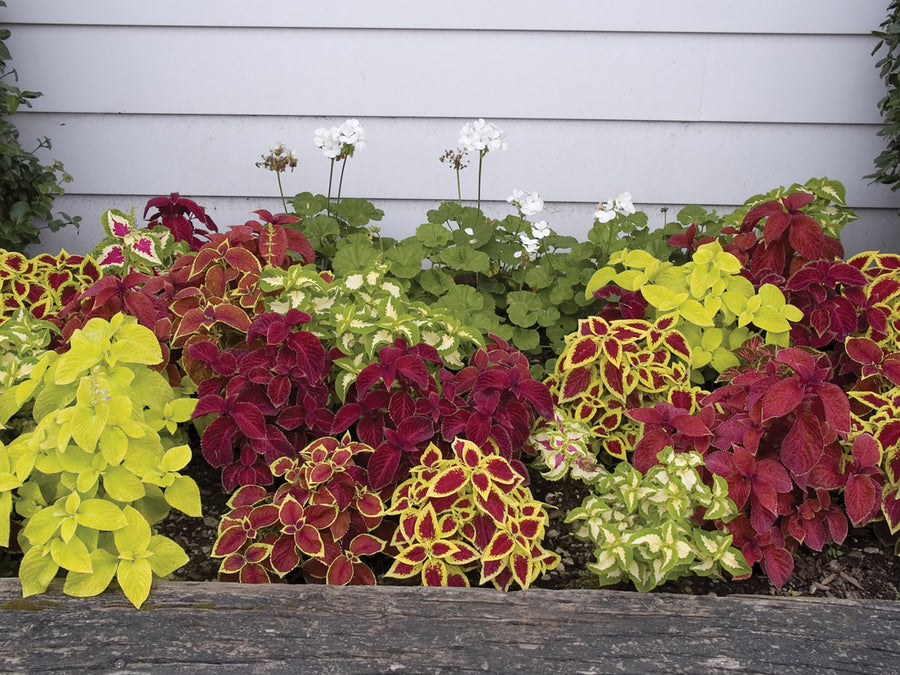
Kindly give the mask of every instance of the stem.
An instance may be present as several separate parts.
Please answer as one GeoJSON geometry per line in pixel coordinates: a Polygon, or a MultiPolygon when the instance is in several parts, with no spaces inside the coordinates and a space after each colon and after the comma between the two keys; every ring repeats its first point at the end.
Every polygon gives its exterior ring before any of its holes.
{"type": "Polygon", "coordinates": [[[456,174],[458,193],[458,202],[460,206],[462,206],[461,193],[460,173],[460,169],[458,167],[456,170],[456,174]]]}
{"type": "Polygon", "coordinates": [[[481,193],[482,166],[482,164],[484,155],[486,151],[482,150],[479,154],[478,175],[477,182],[478,180],[477,193],[477,207],[480,211],[481,193]]]}
{"type": "Polygon", "coordinates": [[[328,188],[327,203],[327,211],[330,216],[330,202],[332,186],[333,175],[333,171],[335,159],[331,157],[331,164],[330,168],[328,188]]]}
{"type": "Polygon", "coordinates": [[[283,205],[283,213],[287,214],[287,209],[282,187],[282,184],[279,171],[276,171],[276,175],[280,194],[283,205]]]}
{"type": "Polygon", "coordinates": [[[341,192],[344,173],[347,163],[350,157],[348,156],[344,158],[341,167],[341,171],[339,179],[339,183],[337,197],[337,202],[339,205],[341,198],[341,192]]]}

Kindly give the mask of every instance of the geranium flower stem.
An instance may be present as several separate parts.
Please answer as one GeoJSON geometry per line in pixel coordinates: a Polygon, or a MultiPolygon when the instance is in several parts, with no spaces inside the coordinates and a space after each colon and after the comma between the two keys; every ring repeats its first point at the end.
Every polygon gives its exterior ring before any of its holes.
{"type": "Polygon", "coordinates": [[[335,159],[331,157],[331,163],[330,168],[328,189],[327,200],[327,211],[330,215],[330,200],[332,187],[334,163],[335,159]]]}
{"type": "Polygon", "coordinates": [[[456,168],[456,173],[458,193],[458,202],[461,207],[462,205],[461,193],[460,172],[460,168],[456,168]]]}
{"type": "Polygon", "coordinates": [[[486,151],[483,150],[479,152],[478,175],[477,182],[478,182],[477,191],[477,208],[480,209],[481,195],[481,190],[482,168],[483,158],[486,151]]]}
{"type": "Polygon", "coordinates": [[[339,204],[341,199],[342,182],[343,182],[344,173],[347,163],[349,159],[349,156],[345,156],[341,166],[341,171],[339,179],[339,183],[337,197],[337,204],[339,204]]]}
{"type": "Polygon", "coordinates": [[[280,172],[276,170],[276,175],[278,183],[279,191],[281,198],[283,206],[283,213],[287,213],[286,203],[283,191],[282,184],[280,177],[280,172]]]}

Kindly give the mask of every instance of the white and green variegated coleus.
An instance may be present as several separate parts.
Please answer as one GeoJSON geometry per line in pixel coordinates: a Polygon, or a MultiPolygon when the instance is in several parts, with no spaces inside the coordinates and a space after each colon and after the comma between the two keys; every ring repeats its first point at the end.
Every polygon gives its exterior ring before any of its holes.
{"type": "Polygon", "coordinates": [[[669,447],[659,453],[660,463],[642,474],[626,462],[620,462],[613,472],[603,471],[593,481],[593,493],[566,516],[566,522],[576,524],[575,536],[595,544],[595,562],[587,564],[602,586],[630,580],[639,591],[648,591],[668,581],[688,574],[720,576],[723,569],[735,577],[750,575],[750,569],[740,551],[732,545],[732,536],[725,531],[704,529],[692,518],[701,506],[705,510],[702,521],[710,525],[717,521],[726,522],[737,515],[736,505],[728,498],[728,486],[723,478],[714,475],[712,488],[703,483],[697,469],[704,461],[697,452],[677,453],[669,447]]]}
{"type": "Polygon", "coordinates": [[[409,344],[425,343],[434,347],[447,364],[461,368],[469,354],[484,342],[479,331],[462,325],[453,316],[408,299],[404,288],[398,280],[385,277],[389,267],[385,264],[375,264],[365,270],[333,279],[330,274],[317,272],[315,265],[298,265],[285,269],[266,268],[262,273],[259,284],[264,292],[276,294],[266,298],[267,310],[284,313],[291,309],[307,311],[313,318],[306,328],[319,337],[328,346],[335,346],[344,356],[334,362],[342,370],[337,377],[336,390],[342,401],[359,373],[376,358],[380,349],[402,338],[409,344]]]}

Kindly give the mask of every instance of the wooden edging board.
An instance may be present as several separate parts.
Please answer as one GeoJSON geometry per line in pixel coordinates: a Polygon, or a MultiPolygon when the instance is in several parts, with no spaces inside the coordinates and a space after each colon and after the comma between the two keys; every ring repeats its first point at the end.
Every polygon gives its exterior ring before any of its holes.
{"type": "Polygon", "coordinates": [[[719,672],[788,673],[888,673],[900,671],[900,602],[746,596],[713,597],[615,591],[554,591],[535,589],[504,594],[493,590],[404,587],[336,587],[177,582],[156,583],[142,610],[134,609],[117,588],[94,598],[68,598],[57,581],[46,594],[23,599],[17,579],[1,579],[0,584],[0,672],[157,672],[426,673],[515,672],[538,673],[700,673],[719,672]]]}

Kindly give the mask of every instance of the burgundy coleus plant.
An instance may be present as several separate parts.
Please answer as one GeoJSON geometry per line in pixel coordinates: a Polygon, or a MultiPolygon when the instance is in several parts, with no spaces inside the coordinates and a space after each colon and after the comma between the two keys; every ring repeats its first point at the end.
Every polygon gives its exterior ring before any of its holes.
{"type": "Polygon", "coordinates": [[[727,479],[729,494],[742,515],[727,526],[750,563],[758,562],[776,585],[784,585],[793,568],[793,553],[801,543],[819,551],[828,541],[842,542],[847,533],[848,519],[855,525],[869,521],[881,507],[881,487],[880,452],[873,452],[874,439],[857,438],[852,452],[846,455],[842,448],[851,432],[850,404],[846,393],[833,382],[835,372],[827,355],[810,348],[780,348],[757,339],[747,341],[737,352],[743,364],[722,374],[723,386],[697,398],[701,411],[713,410],[702,418],[712,434],[704,464],[708,470],[727,479]],[[837,499],[843,491],[843,503],[837,499]]]}
{"type": "Polygon", "coordinates": [[[793,271],[806,262],[821,259],[832,259],[843,256],[843,248],[838,240],[826,234],[818,222],[801,209],[814,200],[814,194],[795,192],[759,205],[749,211],[739,228],[729,227],[723,228],[721,233],[734,235],[731,241],[723,246],[724,250],[736,256],[744,264],[744,272],[757,287],[765,283],[774,283],[780,286],[779,280],[789,277],[793,271]]]}
{"type": "MultiPolygon", "coordinates": [[[[844,339],[858,331],[862,312],[868,300],[865,289],[869,282],[865,275],[854,266],[839,260],[820,260],[808,263],[793,273],[783,287],[787,301],[803,311],[805,320],[792,324],[791,337],[794,345],[824,348],[836,343],[843,343],[844,339]]],[[[877,310],[878,317],[873,316],[882,326],[881,312],[877,310]]]]}
{"type": "Polygon", "coordinates": [[[272,483],[269,465],[278,457],[291,455],[313,438],[328,434],[334,417],[327,407],[329,392],[327,381],[331,363],[318,337],[301,328],[310,319],[309,315],[293,309],[285,315],[267,313],[257,316],[250,325],[245,345],[222,349],[212,342],[199,342],[189,346],[191,357],[211,370],[213,376],[201,382],[198,390],[199,400],[193,415],[195,419],[214,413],[215,418],[205,429],[201,438],[201,447],[205,458],[213,467],[223,467],[223,486],[228,493],[239,485],[272,483]]]}
{"type": "Polygon", "coordinates": [[[627,411],[629,417],[644,424],[643,432],[634,449],[633,466],[643,473],[658,463],[657,454],[666,447],[671,446],[678,452],[697,451],[703,456],[709,447],[712,434],[708,426],[714,422],[715,414],[713,406],[705,406],[695,416],[687,409],[668,402],[658,402],[652,407],[638,408],[627,411]]]}
{"type": "Polygon", "coordinates": [[[218,228],[214,221],[206,212],[205,208],[190,199],[183,197],[176,191],[167,196],[158,196],[150,199],[146,204],[143,215],[146,220],[149,209],[157,209],[148,220],[148,228],[152,229],[158,226],[166,227],[172,234],[175,241],[183,241],[187,242],[191,251],[197,251],[209,238],[210,232],[218,232],[218,228]]]}
{"type": "Polygon", "coordinates": [[[451,453],[450,442],[459,436],[487,448],[489,439],[501,456],[509,460],[523,476],[528,475],[519,459],[536,416],[552,414],[552,400],[547,386],[532,379],[526,356],[494,335],[492,342],[474,353],[467,366],[455,373],[445,368],[436,350],[426,345],[407,346],[403,339],[379,351],[379,360],[361,371],[346,404],[336,412],[332,433],[341,433],[355,424],[357,437],[375,448],[368,464],[369,482],[374,489],[382,489],[404,478],[429,444],[433,443],[447,454],[451,453]]]}

